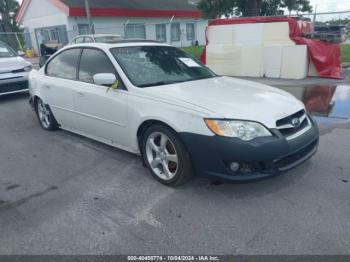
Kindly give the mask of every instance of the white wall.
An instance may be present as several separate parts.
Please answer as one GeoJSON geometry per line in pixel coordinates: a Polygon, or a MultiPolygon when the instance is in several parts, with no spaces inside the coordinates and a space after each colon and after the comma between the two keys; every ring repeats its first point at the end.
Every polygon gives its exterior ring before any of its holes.
{"type": "Polygon", "coordinates": [[[36,50],[38,49],[35,34],[35,29],[45,27],[55,26],[66,25],[68,20],[66,15],[53,5],[47,1],[39,0],[31,0],[29,5],[22,20],[21,25],[29,29],[29,33],[30,33],[33,46],[36,50]]]}
{"type": "MultiPolygon", "coordinates": [[[[104,18],[100,17],[94,17],[92,21],[95,27],[96,33],[101,33],[118,34],[124,37],[124,26],[126,23],[131,24],[145,24],[146,34],[146,38],[149,40],[156,40],[156,24],[166,24],[167,38],[167,43],[171,43],[172,45],[180,47],[192,45],[192,41],[188,41],[186,38],[186,23],[195,23],[195,40],[198,40],[200,45],[205,45],[205,29],[208,23],[208,20],[201,20],[189,18],[174,19],[172,23],[180,23],[180,28],[182,33],[181,37],[181,41],[170,41],[170,18],[141,18],[119,17],[108,17],[104,18]]],[[[87,19],[80,17],[68,17],[68,35],[70,39],[71,39],[78,35],[78,24],[87,24],[87,19]]]]}
{"type": "MultiPolygon", "coordinates": [[[[96,29],[96,33],[103,33],[118,34],[124,37],[124,24],[128,21],[129,24],[146,24],[146,38],[150,40],[156,40],[156,24],[166,24],[167,38],[167,43],[180,47],[191,46],[193,41],[188,41],[186,38],[186,23],[195,23],[195,40],[198,40],[200,45],[205,45],[205,29],[207,25],[207,20],[196,19],[192,18],[175,18],[172,23],[180,23],[180,27],[182,32],[181,37],[181,41],[171,41],[170,34],[170,21],[171,17],[167,18],[145,18],[115,17],[94,17],[92,19],[96,29]]],[[[67,17],[66,14],[57,8],[48,1],[38,0],[31,0],[23,18],[21,23],[22,27],[28,28],[31,36],[33,47],[38,51],[37,41],[35,35],[35,29],[46,27],[66,25],[68,38],[69,41],[77,35],[78,35],[78,24],[87,24],[87,19],[80,17],[67,17]]]]}

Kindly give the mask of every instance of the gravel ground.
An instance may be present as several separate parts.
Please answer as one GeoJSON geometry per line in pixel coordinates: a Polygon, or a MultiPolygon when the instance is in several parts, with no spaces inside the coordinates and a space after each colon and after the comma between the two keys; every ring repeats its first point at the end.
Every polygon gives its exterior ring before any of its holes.
{"type": "Polygon", "coordinates": [[[280,177],[251,184],[217,184],[201,178],[196,178],[184,186],[175,189],[166,187],[156,182],[142,165],[138,157],[64,131],[46,132],[41,129],[27,102],[27,96],[0,97],[0,254],[214,254],[350,254],[350,156],[350,122],[322,126],[319,152],[314,158],[298,168],[280,177]]]}

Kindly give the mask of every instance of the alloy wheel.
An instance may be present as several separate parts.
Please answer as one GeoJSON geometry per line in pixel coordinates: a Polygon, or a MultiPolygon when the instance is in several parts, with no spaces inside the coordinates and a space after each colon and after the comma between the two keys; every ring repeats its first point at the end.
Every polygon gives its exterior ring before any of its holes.
{"type": "Polygon", "coordinates": [[[40,100],[38,102],[38,109],[37,107],[39,119],[44,128],[49,128],[51,123],[50,115],[50,111],[49,110],[43,102],[44,101],[40,100]]]}
{"type": "Polygon", "coordinates": [[[175,147],[173,143],[169,138],[169,137],[164,134],[160,132],[154,132],[147,138],[146,147],[146,156],[150,167],[155,174],[161,179],[167,181],[171,180],[175,177],[178,170],[179,164],[179,159],[175,147]]]}

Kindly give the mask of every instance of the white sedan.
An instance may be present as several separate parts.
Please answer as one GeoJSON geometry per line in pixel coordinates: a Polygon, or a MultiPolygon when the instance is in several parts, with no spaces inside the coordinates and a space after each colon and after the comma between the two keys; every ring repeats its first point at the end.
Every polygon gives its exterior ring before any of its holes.
{"type": "Polygon", "coordinates": [[[13,49],[6,44],[0,41],[0,96],[10,94],[22,92],[28,92],[28,77],[29,73],[32,69],[32,65],[19,56],[13,49]]]}
{"type": "Polygon", "coordinates": [[[182,184],[190,179],[194,174],[224,181],[251,181],[276,175],[292,169],[307,160],[316,153],[319,139],[318,128],[314,121],[305,110],[302,103],[286,92],[267,86],[242,80],[218,76],[182,50],[167,45],[148,42],[124,42],[117,44],[83,44],[66,47],[54,55],[41,70],[32,72],[30,76],[30,99],[42,127],[47,130],[64,129],[142,156],[143,161],[157,180],[164,184],[174,186],[182,184]]]}
{"type": "Polygon", "coordinates": [[[72,45],[76,44],[89,43],[114,43],[119,41],[123,38],[119,35],[103,34],[95,34],[93,35],[80,35],[76,37],[72,40],[70,44],[72,45]]]}

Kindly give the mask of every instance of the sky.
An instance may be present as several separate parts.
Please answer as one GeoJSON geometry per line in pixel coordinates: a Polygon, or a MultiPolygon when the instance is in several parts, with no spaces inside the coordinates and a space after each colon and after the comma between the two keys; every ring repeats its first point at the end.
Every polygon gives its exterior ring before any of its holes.
{"type": "MultiPolygon", "coordinates": [[[[311,5],[314,7],[314,11],[315,11],[315,7],[317,4],[317,11],[318,13],[329,12],[346,11],[350,11],[350,0],[310,0],[311,5]]],[[[320,17],[316,20],[320,20],[324,21],[332,19],[345,18],[350,18],[350,13],[345,13],[347,14],[335,15],[330,15],[332,16],[326,15],[320,15],[320,17]]]]}
{"type": "Polygon", "coordinates": [[[310,0],[310,1],[313,7],[317,5],[317,11],[320,12],[324,12],[343,11],[350,11],[350,0],[310,0]]]}

